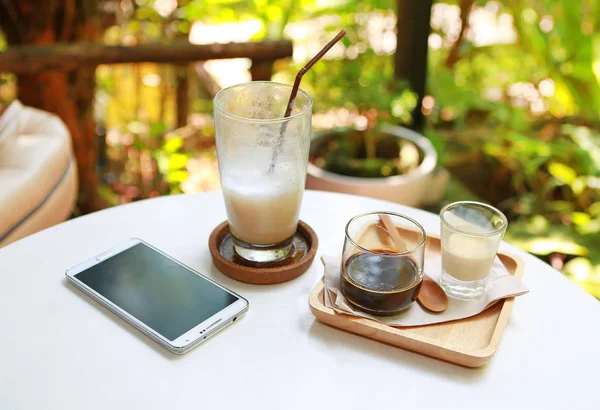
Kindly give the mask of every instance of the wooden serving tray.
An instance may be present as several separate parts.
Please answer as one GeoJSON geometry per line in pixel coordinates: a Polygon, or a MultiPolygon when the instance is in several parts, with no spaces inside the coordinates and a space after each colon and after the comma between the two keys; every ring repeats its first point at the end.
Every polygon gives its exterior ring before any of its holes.
{"type": "MultiPolygon", "coordinates": [[[[332,326],[401,348],[467,367],[478,367],[487,363],[497,350],[512,308],[514,298],[507,298],[475,316],[457,321],[414,327],[406,327],[398,328],[389,326],[367,319],[337,313],[324,305],[323,293],[324,287],[322,279],[309,296],[310,309],[317,319],[332,326]]],[[[524,263],[518,256],[501,251],[498,255],[510,274],[519,278],[523,278],[524,263]]],[[[426,256],[440,252],[440,240],[438,236],[427,233],[426,256]]]]}

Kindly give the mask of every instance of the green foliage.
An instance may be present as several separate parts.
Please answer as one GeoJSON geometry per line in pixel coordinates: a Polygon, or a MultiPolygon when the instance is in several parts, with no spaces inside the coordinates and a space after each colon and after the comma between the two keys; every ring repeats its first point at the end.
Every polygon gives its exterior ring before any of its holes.
{"type": "Polygon", "coordinates": [[[182,138],[178,136],[170,136],[160,148],[154,151],[154,155],[156,159],[160,173],[165,176],[166,181],[171,185],[171,193],[180,193],[181,191],[179,185],[187,179],[189,175],[186,169],[186,166],[190,158],[190,154],[181,152],[184,142],[182,138]]]}
{"type": "Polygon", "coordinates": [[[370,110],[375,110],[378,118],[385,121],[406,124],[411,122],[411,112],[416,104],[416,95],[408,89],[403,82],[393,81],[393,68],[391,56],[377,56],[372,50],[368,50],[353,60],[327,60],[315,65],[305,76],[305,85],[303,79],[303,87],[313,96],[315,112],[321,111],[333,108],[343,107],[349,110],[356,110],[360,113],[365,114],[370,110]]]}
{"type": "MultiPolygon", "coordinates": [[[[320,17],[336,17],[327,21],[312,38],[323,43],[330,40],[342,27],[347,33],[342,40],[344,58],[332,58],[328,56],[312,67],[303,78],[301,86],[313,96],[315,112],[343,107],[369,117],[374,117],[378,120],[400,124],[411,124],[411,113],[417,102],[417,97],[407,86],[406,82],[393,78],[393,55],[388,52],[373,49],[370,45],[369,32],[371,19],[377,18],[385,22],[387,18],[393,24],[395,1],[371,1],[342,0],[322,3],[326,6],[317,7],[318,1],[311,8],[291,17],[290,22],[306,20],[317,22],[320,17]]],[[[278,80],[292,83],[297,72],[306,62],[301,62],[294,65],[287,65],[278,71],[278,80]]],[[[381,31],[393,36],[393,25],[381,31]]]]}
{"type": "MultiPolygon", "coordinates": [[[[460,59],[451,68],[445,63],[449,50],[445,47],[430,52],[429,91],[436,101],[435,108],[429,117],[431,129],[444,136],[449,164],[456,169],[471,168],[474,176],[487,171],[487,178],[469,180],[471,188],[477,189],[480,180],[502,192],[493,198],[489,194],[493,189],[479,189],[507,213],[512,220],[505,239],[561,268],[564,261],[564,273],[600,298],[600,177],[600,127],[597,120],[600,108],[600,36],[594,28],[600,15],[600,3],[593,1],[540,0],[534,1],[504,0],[497,16],[504,14],[512,17],[517,40],[513,43],[476,46],[467,38],[461,46],[460,59]]],[[[442,28],[433,32],[444,39],[449,36],[442,28]]],[[[482,0],[477,2],[478,7],[485,7],[493,2],[482,0]]]]}
{"type": "Polygon", "coordinates": [[[506,237],[512,244],[532,253],[545,256],[554,252],[558,252],[571,255],[584,256],[589,254],[588,249],[575,242],[572,232],[567,226],[556,224],[552,224],[548,219],[541,215],[533,215],[531,218],[513,222],[511,228],[506,237]]]}

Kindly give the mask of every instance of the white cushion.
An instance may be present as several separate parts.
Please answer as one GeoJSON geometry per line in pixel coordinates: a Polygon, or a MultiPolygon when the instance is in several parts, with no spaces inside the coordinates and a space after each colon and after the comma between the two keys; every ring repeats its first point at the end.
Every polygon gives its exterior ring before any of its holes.
{"type": "MultiPolygon", "coordinates": [[[[29,234],[57,223],[56,218],[43,218],[35,223],[27,222],[28,218],[40,218],[35,213],[49,199],[55,200],[54,193],[65,178],[69,179],[67,186],[74,186],[73,181],[76,181],[76,173],[67,168],[76,169],[72,156],[70,135],[66,127],[60,119],[46,112],[28,107],[22,107],[10,123],[18,121],[18,132],[0,151],[0,243],[9,234],[13,237],[14,231],[24,226],[31,226],[25,234],[29,234]]],[[[63,193],[68,194],[68,198],[58,198],[64,209],[60,212],[62,221],[68,216],[73,206],[74,192],[62,188],[63,193]]],[[[22,231],[18,236],[25,236],[22,231]]]]}
{"type": "Polygon", "coordinates": [[[0,151],[6,148],[11,144],[12,144],[18,133],[18,129],[20,124],[19,118],[18,118],[23,106],[18,100],[13,100],[0,116],[0,151]]]}

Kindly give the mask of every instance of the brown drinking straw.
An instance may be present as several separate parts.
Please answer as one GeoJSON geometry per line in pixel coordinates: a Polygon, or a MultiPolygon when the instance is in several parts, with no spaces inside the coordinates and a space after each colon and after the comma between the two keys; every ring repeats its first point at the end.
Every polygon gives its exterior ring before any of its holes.
{"type": "MultiPolygon", "coordinates": [[[[290,117],[292,111],[302,77],[305,73],[329,51],[339,40],[345,36],[346,32],[342,30],[328,43],[298,72],[293,85],[288,103],[285,113],[284,118],[290,117]]],[[[275,148],[269,168],[269,172],[273,172],[277,159],[277,157],[281,151],[284,140],[284,135],[289,122],[284,122],[281,129],[276,148],[275,148]]]]}

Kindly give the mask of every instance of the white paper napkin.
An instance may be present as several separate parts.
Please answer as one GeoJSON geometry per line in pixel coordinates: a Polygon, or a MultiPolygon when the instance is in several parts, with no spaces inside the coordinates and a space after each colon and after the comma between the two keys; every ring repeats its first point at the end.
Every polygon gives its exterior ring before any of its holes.
{"type": "MultiPolygon", "coordinates": [[[[325,287],[324,298],[325,305],[340,313],[371,319],[387,325],[400,327],[425,325],[461,319],[476,315],[502,299],[525,294],[528,290],[522,281],[509,273],[497,256],[495,260],[483,294],[477,298],[468,301],[449,297],[449,306],[443,313],[432,313],[424,309],[416,301],[408,308],[397,315],[384,317],[372,315],[353,308],[341,293],[340,286],[340,279],[341,257],[323,256],[321,259],[325,268],[324,283],[325,287]]],[[[439,283],[441,272],[441,256],[425,260],[425,272],[434,280],[439,283]]]]}

